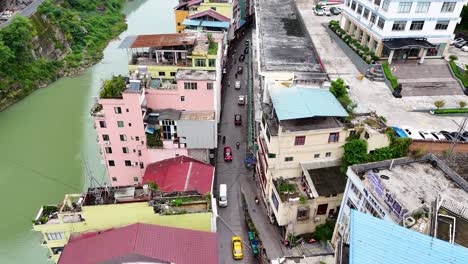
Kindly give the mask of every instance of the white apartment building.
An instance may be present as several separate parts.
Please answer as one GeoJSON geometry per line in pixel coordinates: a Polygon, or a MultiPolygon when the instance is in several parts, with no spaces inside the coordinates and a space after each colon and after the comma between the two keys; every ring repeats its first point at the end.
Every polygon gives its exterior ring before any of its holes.
{"type": "Polygon", "coordinates": [[[346,173],[348,178],[336,224],[332,242],[337,250],[338,258],[340,259],[341,250],[349,244],[350,216],[353,209],[408,228],[421,233],[463,246],[468,247],[468,223],[468,182],[452,170],[439,159],[431,153],[419,159],[403,158],[350,166],[346,173]]]}
{"type": "Polygon", "coordinates": [[[468,2],[464,0],[419,0],[415,1],[407,0],[345,0],[345,5],[340,22],[340,27],[363,45],[374,51],[376,55],[382,58],[388,58],[389,64],[394,60],[404,60],[410,58],[419,59],[419,63],[423,63],[424,58],[441,58],[446,54],[449,41],[454,38],[454,29],[461,20],[460,16],[463,6],[468,2]]]}

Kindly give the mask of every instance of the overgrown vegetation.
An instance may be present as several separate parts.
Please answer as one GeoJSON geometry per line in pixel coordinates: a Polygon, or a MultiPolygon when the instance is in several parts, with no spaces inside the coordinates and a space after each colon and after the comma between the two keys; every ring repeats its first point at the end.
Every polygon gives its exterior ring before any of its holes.
{"type": "Polygon", "coordinates": [[[379,59],[372,50],[370,50],[367,46],[361,45],[359,41],[356,40],[351,36],[346,33],[346,31],[341,28],[338,21],[334,20],[333,20],[329,22],[329,28],[338,36],[352,49],[368,64],[369,64],[373,63],[379,59]]]}
{"type": "Polygon", "coordinates": [[[213,38],[211,33],[207,34],[208,42],[209,45],[208,50],[208,54],[211,55],[216,55],[217,53],[218,48],[218,44],[213,38]]]}
{"type": "Polygon", "coordinates": [[[16,16],[8,26],[0,30],[0,109],[26,96],[36,89],[47,84],[68,73],[75,72],[77,68],[82,68],[93,63],[102,58],[102,51],[110,40],[126,28],[124,18],[120,11],[122,7],[123,0],[89,0],[85,1],[73,0],[56,1],[46,0],[38,7],[37,14],[30,18],[16,16]],[[60,60],[55,60],[44,58],[34,50],[42,48],[42,41],[37,36],[45,37],[47,42],[53,43],[55,49],[61,51],[61,54],[69,54],[60,60]],[[63,35],[65,39],[57,39],[57,35],[54,30],[44,35],[44,31],[47,26],[56,27],[63,35]],[[41,23],[37,16],[44,17],[47,24],[41,23]]]}
{"type": "Polygon", "coordinates": [[[114,76],[109,80],[104,80],[102,88],[100,92],[100,98],[120,98],[122,97],[122,93],[125,89],[126,87],[126,83],[124,77],[120,75],[116,76],[114,76]]]}
{"type": "Polygon", "coordinates": [[[147,184],[151,190],[156,191],[157,191],[159,190],[159,186],[156,182],[148,180],[148,181],[145,182],[145,184],[147,184]]]}
{"type": "MultiPolygon", "coordinates": [[[[452,70],[452,71],[456,77],[460,80],[465,88],[468,88],[468,69],[466,68],[461,72],[454,61],[449,61],[449,65],[452,70]]],[[[468,66],[464,66],[467,67],[468,67],[468,66]]]]}
{"type": "Polygon", "coordinates": [[[404,138],[396,137],[392,129],[388,129],[386,133],[390,141],[390,146],[376,149],[371,153],[367,154],[367,142],[357,137],[352,137],[348,138],[348,142],[344,146],[344,153],[342,161],[342,171],[346,171],[347,167],[356,164],[364,163],[369,162],[373,162],[407,156],[408,151],[412,141],[410,138],[404,138]]]}
{"type": "Polygon", "coordinates": [[[160,138],[160,134],[159,130],[157,130],[153,133],[155,134],[146,134],[147,144],[148,147],[162,147],[163,145],[163,143],[161,139],[160,138]]]}
{"type": "Polygon", "coordinates": [[[330,92],[336,97],[341,104],[347,111],[348,113],[352,113],[354,109],[355,109],[357,105],[353,103],[349,96],[347,91],[346,86],[342,78],[338,78],[337,80],[331,82],[330,92]]]}
{"type": "Polygon", "coordinates": [[[317,226],[315,231],[313,234],[313,236],[316,240],[325,242],[331,240],[336,222],[333,220],[328,220],[323,224],[321,224],[317,226]]]}
{"type": "Polygon", "coordinates": [[[396,89],[398,85],[398,81],[396,77],[394,77],[389,67],[388,62],[383,62],[382,65],[383,70],[386,77],[390,82],[393,89],[396,89]]]}

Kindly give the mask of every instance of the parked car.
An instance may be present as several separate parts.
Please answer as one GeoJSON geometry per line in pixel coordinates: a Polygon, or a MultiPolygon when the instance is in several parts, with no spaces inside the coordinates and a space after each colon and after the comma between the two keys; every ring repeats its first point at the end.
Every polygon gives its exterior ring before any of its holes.
{"type": "Polygon", "coordinates": [[[315,8],[314,10],[314,14],[318,16],[323,16],[324,14],[323,10],[321,9],[319,9],[315,8]]]}
{"type": "Polygon", "coordinates": [[[450,141],[454,139],[450,132],[446,131],[440,131],[440,132],[447,140],[451,140],[450,141]]]}
{"type": "Polygon", "coordinates": [[[243,68],[244,67],[240,66],[237,68],[237,72],[238,74],[242,74],[243,72],[243,68]]]}
{"type": "Polygon", "coordinates": [[[468,45],[466,45],[462,47],[461,50],[465,52],[468,52],[468,45]]]}
{"type": "Polygon", "coordinates": [[[248,54],[249,52],[249,47],[246,47],[244,50],[244,54],[248,54]]]}
{"type": "Polygon", "coordinates": [[[408,136],[403,129],[393,126],[392,125],[392,129],[394,130],[396,136],[399,137],[404,138],[408,138],[408,136]]]}
{"type": "Polygon", "coordinates": [[[453,132],[451,133],[450,133],[455,140],[463,142],[468,142],[468,137],[464,137],[463,134],[457,132],[453,132]]]}
{"type": "Polygon", "coordinates": [[[224,147],[224,160],[227,161],[232,161],[232,152],[231,148],[227,146],[228,147],[224,147]]]}
{"type": "Polygon", "coordinates": [[[243,62],[245,59],[245,55],[240,55],[239,58],[239,62],[243,62]]]}
{"type": "Polygon", "coordinates": [[[322,12],[323,10],[324,15],[329,16],[333,15],[332,14],[328,8],[326,7],[322,7],[322,12]]]}
{"type": "Polygon", "coordinates": [[[421,140],[425,139],[418,133],[419,132],[415,130],[410,128],[403,128],[403,129],[408,136],[409,137],[413,139],[421,140]]]}
{"type": "Polygon", "coordinates": [[[460,41],[455,44],[455,47],[460,48],[461,48],[467,44],[468,44],[468,42],[465,40],[461,41],[460,41]]]}
{"type": "Polygon", "coordinates": [[[342,10],[341,8],[337,7],[332,7],[331,6],[330,11],[333,15],[337,15],[341,14],[342,10]]]}
{"type": "Polygon", "coordinates": [[[448,140],[442,133],[438,132],[431,132],[430,134],[437,140],[448,140]]]}
{"type": "Polygon", "coordinates": [[[235,126],[241,125],[242,123],[242,119],[241,115],[237,114],[234,116],[234,122],[235,126]]]}
{"type": "Polygon", "coordinates": [[[240,237],[238,236],[233,236],[231,240],[232,242],[232,250],[233,258],[237,260],[239,260],[243,258],[242,242],[240,237]]]}
{"type": "Polygon", "coordinates": [[[462,38],[458,38],[450,41],[450,45],[454,45],[458,42],[463,41],[465,40],[462,38]]]}
{"type": "Polygon", "coordinates": [[[241,89],[241,85],[240,81],[236,81],[235,84],[235,88],[236,90],[240,90],[241,89]]]}
{"type": "Polygon", "coordinates": [[[436,138],[430,133],[422,131],[419,131],[419,133],[423,139],[428,140],[430,140],[435,141],[439,139],[436,138]]]}
{"type": "Polygon", "coordinates": [[[239,95],[238,98],[238,105],[245,105],[245,96],[243,95],[239,95]]]}

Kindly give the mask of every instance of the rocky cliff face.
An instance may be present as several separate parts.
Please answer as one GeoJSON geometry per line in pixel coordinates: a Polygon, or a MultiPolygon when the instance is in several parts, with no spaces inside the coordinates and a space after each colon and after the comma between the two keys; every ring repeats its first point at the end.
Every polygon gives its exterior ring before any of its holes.
{"type": "Polygon", "coordinates": [[[32,50],[34,58],[45,58],[53,60],[58,60],[63,58],[67,54],[71,52],[70,46],[65,39],[64,35],[62,33],[58,28],[54,26],[49,23],[47,17],[38,15],[36,12],[31,18],[32,23],[36,29],[37,35],[33,41],[33,50],[32,50]]]}

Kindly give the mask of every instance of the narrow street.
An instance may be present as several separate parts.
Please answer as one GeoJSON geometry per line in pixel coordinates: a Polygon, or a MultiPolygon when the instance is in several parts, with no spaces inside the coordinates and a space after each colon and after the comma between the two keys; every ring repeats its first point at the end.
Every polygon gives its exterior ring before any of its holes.
{"type": "Polygon", "coordinates": [[[216,183],[215,190],[219,189],[219,184],[226,184],[228,189],[228,206],[224,208],[218,207],[219,218],[217,219],[218,249],[221,264],[234,263],[254,263],[254,257],[250,249],[244,243],[243,248],[244,256],[243,260],[234,260],[232,256],[231,239],[232,236],[240,236],[244,241],[248,241],[247,236],[246,226],[242,209],[241,192],[241,180],[252,176],[252,172],[247,170],[244,165],[245,156],[247,145],[247,105],[238,105],[238,95],[245,95],[247,99],[248,55],[244,54],[245,40],[250,39],[250,31],[244,36],[234,42],[231,51],[235,49],[238,50],[234,54],[234,59],[231,57],[233,53],[229,53],[228,61],[226,65],[226,73],[223,79],[224,89],[223,107],[219,131],[221,137],[218,149],[216,172],[216,183]],[[231,146],[233,159],[229,162],[224,162],[224,147],[231,146]],[[234,121],[234,115],[239,114],[242,116],[242,126],[235,126],[234,121]],[[243,73],[235,77],[238,66],[243,66],[243,73]],[[235,80],[241,81],[241,89],[236,91],[235,86],[235,80]],[[239,62],[239,57],[242,53],[246,56],[244,62],[239,62]],[[226,144],[222,143],[222,136],[226,136],[226,144]],[[240,142],[240,148],[236,150],[236,142],[240,142]],[[229,80],[230,86],[227,85],[229,80]]]}

